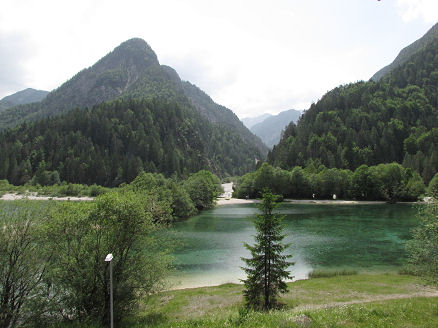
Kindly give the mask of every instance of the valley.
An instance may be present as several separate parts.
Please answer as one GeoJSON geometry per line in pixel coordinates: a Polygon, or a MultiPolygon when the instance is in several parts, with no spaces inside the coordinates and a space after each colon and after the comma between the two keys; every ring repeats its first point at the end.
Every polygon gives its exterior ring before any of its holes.
{"type": "MultiPolygon", "coordinates": [[[[175,69],[161,63],[151,46],[141,38],[127,39],[95,62],[86,66],[50,92],[28,88],[0,99],[0,327],[109,327],[114,268],[115,322],[122,327],[332,327],[403,326],[436,327],[438,245],[436,241],[438,184],[438,23],[421,38],[404,48],[391,64],[376,72],[368,81],[345,82],[322,94],[303,111],[290,109],[275,115],[265,114],[240,120],[234,111],[214,101],[212,97],[190,81],[183,80],[175,69]]],[[[264,79],[262,66],[270,63],[259,63],[249,74],[255,80],[264,79]]],[[[179,59],[188,64],[180,75],[190,77],[189,68],[197,59],[179,59]]],[[[232,86],[239,73],[222,72],[232,86]]],[[[229,94],[224,85],[214,96],[229,94]]],[[[214,81],[203,84],[213,90],[214,81]]],[[[281,106],[289,99],[283,95],[281,106]]],[[[281,108],[295,108],[290,103],[281,108]]]]}

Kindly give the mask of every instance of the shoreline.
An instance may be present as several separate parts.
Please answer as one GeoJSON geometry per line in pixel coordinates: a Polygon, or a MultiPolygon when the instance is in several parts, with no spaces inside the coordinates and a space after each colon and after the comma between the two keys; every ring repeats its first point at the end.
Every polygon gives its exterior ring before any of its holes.
{"type": "MultiPolygon", "coordinates": [[[[361,205],[384,204],[390,204],[385,201],[370,201],[348,200],[333,200],[327,199],[329,200],[301,199],[284,199],[282,203],[297,204],[303,204],[326,205],[361,205]]],[[[227,198],[228,199],[222,198],[218,198],[216,205],[219,206],[226,205],[247,204],[260,203],[260,200],[256,199],[249,199],[227,198]]],[[[423,202],[398,202],[395,204],[414,204],[421,203],[423,202]]]]}
{"type": "MultiPolygon", "coordinates": [[[[167,291],[182,290],[187,290],[192,289],[203,288],[216,287],[224,285],[231,285],[241,286],[244,284],[239,280],[244,278],[244,276],[239,277],[238,279],[229,277],[220,281],[200,281],[194,282],[195,279],[189,282],[187,281],[184,282],[180,280],[176,276],[172,276],[169,281],[170,283],[170,287],[167,291]]],[[[393,267],[391,268],[385,268],[373,270],[369,270],[357,268],[351,268],[352,271],[355,271],[354,276],[361,275],[371,276],[376,275],[382,275],[393,274],[400,275],[399,271],[401,267],[393,267]]],[[[293,278],[286,281],[288,283],[306,280],[319,279],[308,276],[313,271],[320,271],[329,273],[331,272],[342,271],[342,267],[337,270],[336,268],[325,268],[317,270],[319,269],[312,270],[303,275],[299,275],[299,277],[294,276],[293,278]]],[[[341,274],[334,276],[343,276],[341,274]]]]}

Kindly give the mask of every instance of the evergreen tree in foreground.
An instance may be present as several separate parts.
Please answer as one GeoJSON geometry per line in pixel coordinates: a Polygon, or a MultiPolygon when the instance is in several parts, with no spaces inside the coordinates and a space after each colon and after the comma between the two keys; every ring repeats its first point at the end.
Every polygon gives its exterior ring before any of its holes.
{"type": "Polygon", "coordinates": [[[247,275],[246,280],[242,280],[245,286],[244,295],[246,302],[246,306],[250,308],[268,310],[276,307],[278,294],[287,292],[287,287],[285,280],[291,278],[290,273],[286,269],[293,263],[286,261],[292,255],[283,255],[284,250],[290,245],[281,243],[285,236],[282,232],[281,217],[273,213],[274,208],[278,205],[277,200],[278,196],[266,191],[263,195],[262,203],[257,206],[262,213],[257,215],[254,222],[257,232],[255,245],[251,246],[245,243],[244,245],[251,253],[251,259],[242,258],[248,267],[241,267],[247,275]]]}

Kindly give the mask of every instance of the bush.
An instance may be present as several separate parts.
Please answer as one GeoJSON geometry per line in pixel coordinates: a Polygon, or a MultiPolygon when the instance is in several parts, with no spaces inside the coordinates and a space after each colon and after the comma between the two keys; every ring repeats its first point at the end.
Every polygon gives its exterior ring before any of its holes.
{"type": "Polygon", "coordinates": [[[331,277],[342,276],[357,275],[357,271],[355,270],[349,270],[346,269],[342,270],[334,271],[318,270],[314,270],[310,273],[309,274],[309,278],[326,278],[331,277]]]}
{"type": "Polygon", "coordinates": [[[429,194],[434,196],[434,197],[438,198],[438,174],[437,172],[429,183],[428,190],[428,192],[429,194]]]}
{"type": "Polygon", "coordinates": [[[169,270],[170,260],[168,256],[170,242],[159,240],[155,232],[165,225],[159,214],[166,209],[159,209],[155,199],[147,198],[128,190],[120,193],[112,192],[98,197],[95,203],[82,204],[72,203],[64,203],[49,213],[49,219],[44,229],[46,242],[44,248],[47,254],[51,253],[51,260],[47,287],[50,295],[56,296],[48,303],[45,316],[47,320],[51,317],[58,321],[63,318],[67,318],[84,322],[94,322],[99,321],[104,325],[109,319],[109,284],[107,263],[103,261],[108,253],[114,254],[113,264],[114,294],[115,304],[114,312],[116,323],[129,315],[137,308],[138,300],[162,289],[165,285],[166,272],[169,270]]]}

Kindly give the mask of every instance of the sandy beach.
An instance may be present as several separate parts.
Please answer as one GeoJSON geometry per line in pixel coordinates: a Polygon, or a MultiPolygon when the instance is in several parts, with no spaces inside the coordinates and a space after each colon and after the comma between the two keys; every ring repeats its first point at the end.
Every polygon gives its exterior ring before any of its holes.
{"type": "MultiPolygon", "coordinates": [[[[332,205],[355,205],[364,204],[362,205],[369,204],[386,204],[386,201],[366,201],[344,200],[318,200],[308,199],[310,200],[304,199],[285,199],[282,201],[286,203],[299,204],[332,205]]],[[[230,199],[219,198],[217,202],[217,206],[224,205],[244,204],[255,203],[259,203],[261,200],[253,199],[246,199],[228,198],[230,199]]]]}
{"type": "Polygon", "coordinates": [[[47,200],[68,201],[92,201],[95,199],[92,197],[59,197],[43,196],[39,196],[34,193],[19,194],[15,193],[5,193],[0,199],[1,200],[9,201],[14,200],[24,199],[35,200],[47,200]]]}

